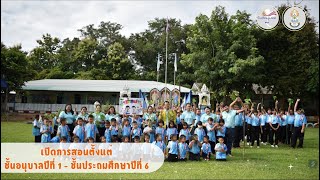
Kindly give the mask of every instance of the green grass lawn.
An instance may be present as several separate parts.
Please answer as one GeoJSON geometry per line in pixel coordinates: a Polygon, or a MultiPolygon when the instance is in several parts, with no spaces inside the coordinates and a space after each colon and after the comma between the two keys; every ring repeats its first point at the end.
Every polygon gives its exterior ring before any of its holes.
{"type": "MultiPolygon", "coordinates": [[[[304,149],[291,149],[286,145],[279,145],[278,149],[262,145],[260,149],[246,147],[244,155],[243,148],[237,149],[233,149],[233,153],[234,157],[230,158],[228,156],[227,162],[218,162],[214,160],[210,161],[192,162],[183,162],[173,163],[165,162],[163,166],[157,171],[149,174],[95,174],[87,173],[69,174],[60,174],[56,173],[48,174],[1,174],[1,179],[319,179],[318,163],[319,163],[319,128],[307,128],[305,134],[304,149]],[[315,160],[317,165],[313,167],[310,166],[310,160],[315,160]],[[288,167],[291,163],[292,169],[288,167]]],[[[1,142],[33,142],[34,138],[32,135],[32,125],[24,122],[1,122],[1,142]]]]}

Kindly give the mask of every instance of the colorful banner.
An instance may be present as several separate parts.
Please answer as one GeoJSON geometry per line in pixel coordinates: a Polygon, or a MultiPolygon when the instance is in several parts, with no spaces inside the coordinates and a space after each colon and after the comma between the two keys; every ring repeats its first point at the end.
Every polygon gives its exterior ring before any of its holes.
{"type": "Polygon", "coordinates": [[[150,100],[149,104],[152,105],[154,104],[155,108],[156,107],[158,106],[160,102],[159,99],[160,101],[160,95],[161,97],[160,91],[156,88],[155,88],[151,90],[150,93],[150,100]]]}
{"type": "Polygon", "coordinates": [[[168,88],[164,87],[161,91],[161,94],[160,105],[163,105],[165,101],[169,101],[170,103],[171,99],[170,101],[170,96],[171,92],[168,88]]]}
{"type": "Polygon", "coordinates": [[[171,95],[172,102],[171,102],[173,106],[180,106],[180,91],[179,90],[175,88],[175,89],[172,90],[171,95]]]}
{"type": "Polygon", "coordinates": [[[119,103],[119,113],[121,114],[132,115],[136,114],[139,115],[143,115],[143,99],[141,98],[120,98],[119,103]]]}

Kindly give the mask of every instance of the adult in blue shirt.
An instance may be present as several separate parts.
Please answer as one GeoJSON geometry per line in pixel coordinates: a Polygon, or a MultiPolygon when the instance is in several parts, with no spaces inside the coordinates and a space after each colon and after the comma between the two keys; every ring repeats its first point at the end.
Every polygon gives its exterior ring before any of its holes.
{"type": "Polygon", "coordinates": [[[225,121],[226,132],[225,137],[225,138],[227,149],[226,155],[232,156],[231,151],[232,146],[234,139],[235,120],[235,117],[237,113],[240,113],[244,111],[244,109],[239,110],[235,110],[233,109],[233,105],[237,102],[241,103],[243,107],[243,103],[242,101],[238,96],[229,106],[225,106],[222,110],[222,117],[225,121]]]}
{"type": "Polygon", "coordinates": [[[186,105],[186,111],[183,112],[180,117],[181,123],[185,122],[187,123],[189,128],[192,128],[194,123],[195,123],[196,117],[194,112],[192,111],[191,110],[191,105],[192,104],[188,103],[186,105]]]}
{"type": "Polygon", "coordinates": [[[66,123],[70,130],[70,136],[73,137],[73,132],[75,125],[76,115],[74,111],[73,112],[71,104],[66,104],[65,109],[64,111],[61,111],[59,115],[59,119],[65,118],[66,119],[66,123]]]}
{"type": "Polygon", "coordinates": [[[107,121],[111,122],[111,119],[115,118],[116,119],[116,123],[119,125],[122,123],[120,122],[121,120],[119,116],[119,114],[117,114],[114,106],[110,106],[108,110],[106,116],[105,114],[106,120],[107,121]]]}
{"type": "Polygon", "coordinates": [[[291,147],[294,148],[296,147],[296,143],[298,138],[299,140],[298,148],[302,148],[303,147],[304,131],[307,121],[305,116],[306,115],[302,114],[301,109],[298,109],[297,111],[298,104],[300,101],[300,99],[297,99],[294,108],[295,117],[294,122],[294,126],[292,138],[292,142],[291,147]]]}
{"type": "Polygon", "coordinates": [[[214,120],[214,123],[217,123],[218,122],[218,118],[216,114],[211,113],[211,109],[208,105],[205,109],[205,113],[201,115],[200,121],[202,122],[203,126],[206,126],[209,116],[210,117],[214,120]]]}

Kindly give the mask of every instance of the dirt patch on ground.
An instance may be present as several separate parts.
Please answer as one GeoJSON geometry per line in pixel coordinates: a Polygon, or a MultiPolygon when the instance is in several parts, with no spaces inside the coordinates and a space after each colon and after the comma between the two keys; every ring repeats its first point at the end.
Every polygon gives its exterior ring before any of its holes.
{"type": "Polygon", "coordinates": [[[1,116],[1,121],[32,121],[34,118],[36,114],[30,113],[8,113],[6,114],[2,113],[1,116]]]}

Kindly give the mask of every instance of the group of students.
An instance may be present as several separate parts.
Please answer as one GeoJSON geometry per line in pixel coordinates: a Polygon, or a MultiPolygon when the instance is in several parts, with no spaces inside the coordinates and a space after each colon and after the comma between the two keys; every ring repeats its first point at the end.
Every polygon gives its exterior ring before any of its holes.
{"type": "Polygon", "coordinates": [[[116,114],[115,108],[111,106],[106,113],[101,112],[101,105],[97,103],[94,113],[89,114],[86,107],[82,107],[80,113],[74,112],[70,104],[66,105],[65,110],[52,120],[36,115],[33,125],[33,133],[36,142],[48,143],[67,142],[91,143],[96,142],[120,142],[124,143],[131,142],[135,143],[144,142],[153,143],[161,149],[169,161],[187,160],[187,154],[189,160],[200,160],[200,156],[205,160],[209,160],[213,154],[217,160],[226,160],[227,156],[232,156],[231,151],[232,147],[240,147],[240,140],[243,140],[243,125],[245,126],[247,142],[253,146],[256,140],[259,148],[260,134],[263,145],[267,143],[266,138],[269,134],[269,142],[272,147],[277,147],[279,141],[288,143],[289,136],[294,148],[298,137],[299,139],[299,147],[302,147],[304,127],[306,123],[306,119],[301,110],[297,110],[298,99],[295,105],[293,115],[289,105],[288,115],[282,111],[278,112],[277,101],[274,110],[268,109],[267,113],[259,103],[255,111],[253,104],[250,109],[249,106],[243,103],[241,99],[237,97],[228,107],[221,103],[216,105],[216,110],[212,113],[210,107],[206,107],[204,113],[190,104],[186,104],[184,113],[180,108],[174,109],[170,108],[170,103],[166,101],[161,112],[156,112],[152,106],[149,106],[145,113],[141,116],[135,114],[130,116],[116,114]],[[285,137],[281,136],[285,130],[285,137]]]}

